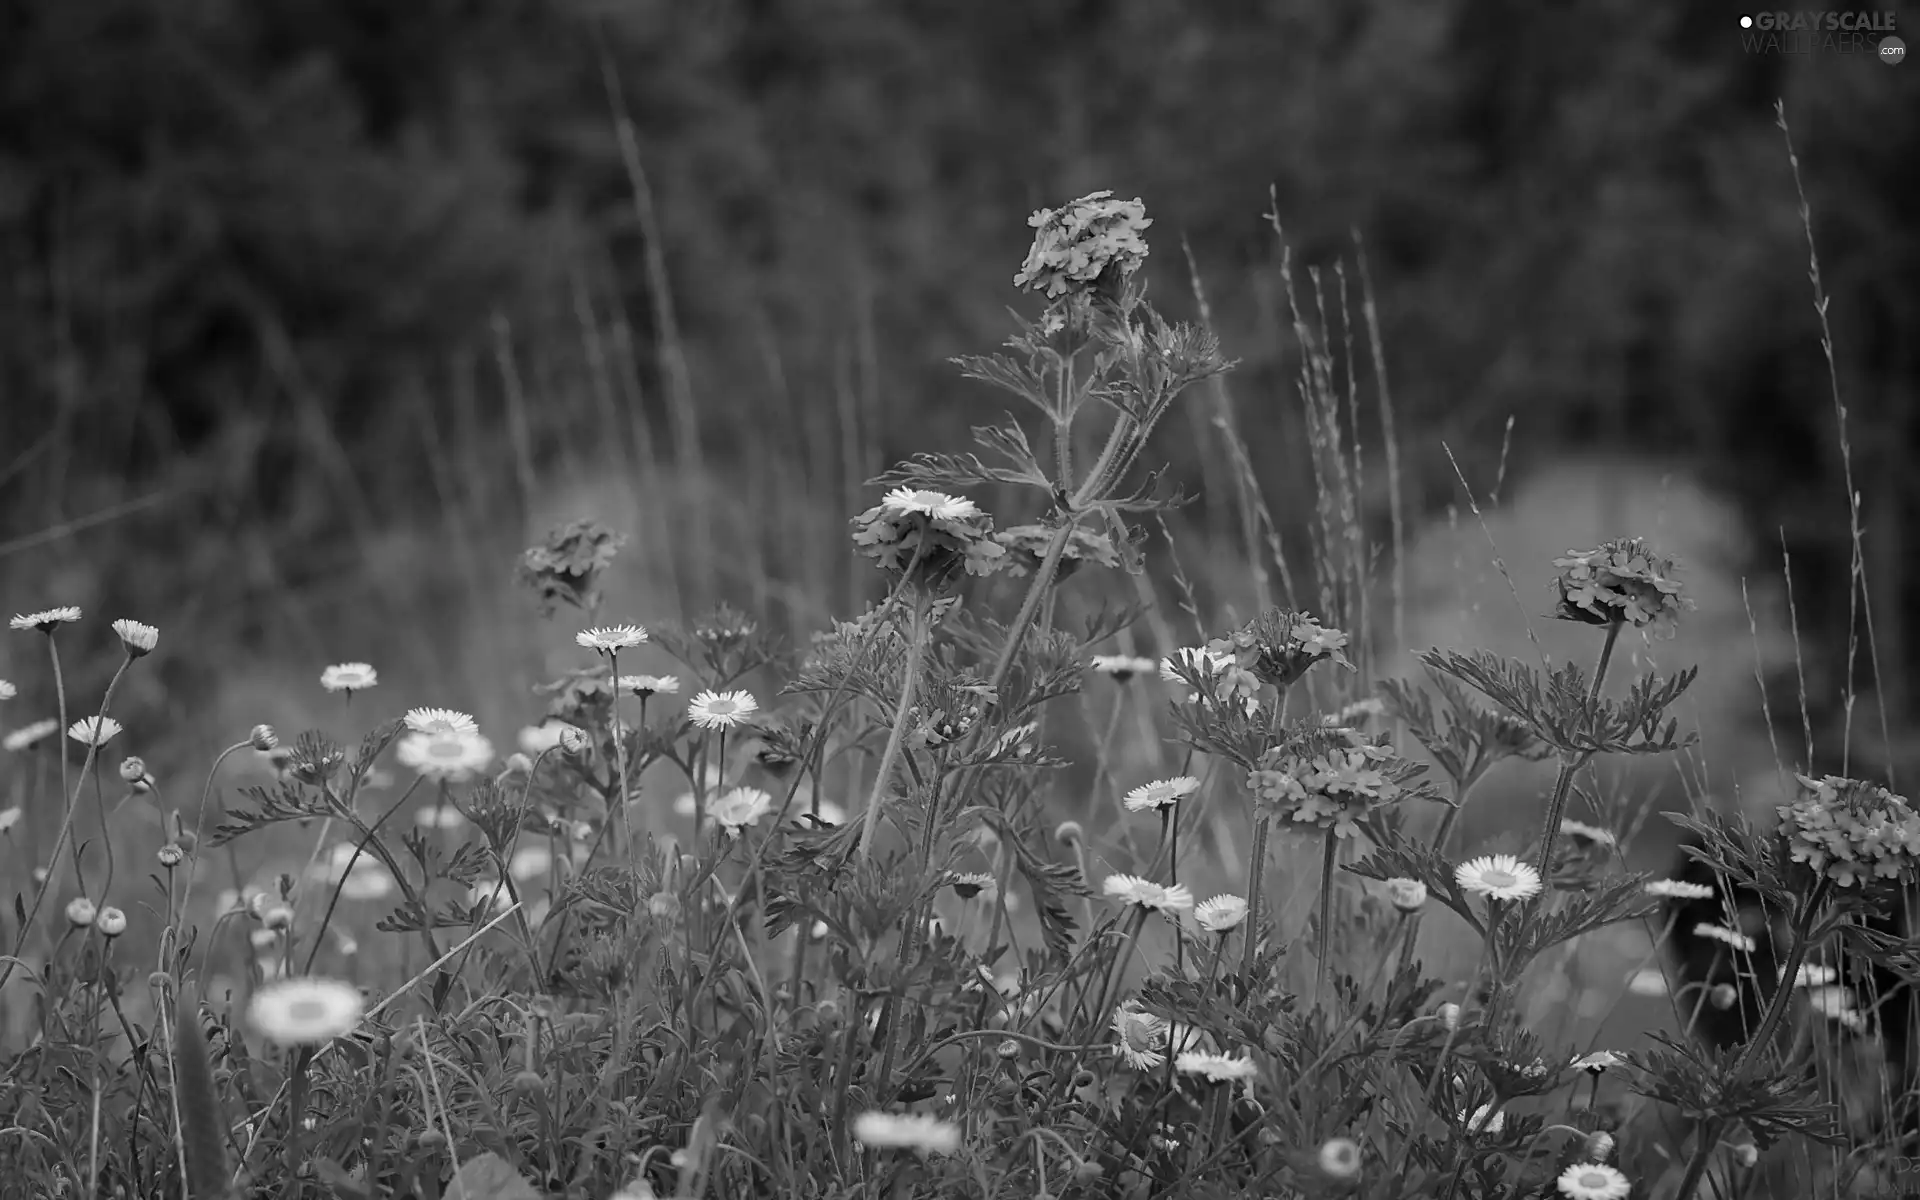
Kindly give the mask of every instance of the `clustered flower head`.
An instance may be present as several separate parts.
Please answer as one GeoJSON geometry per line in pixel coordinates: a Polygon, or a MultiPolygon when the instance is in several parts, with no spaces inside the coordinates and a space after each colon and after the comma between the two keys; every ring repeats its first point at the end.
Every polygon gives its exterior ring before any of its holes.
{"type": "Polygon", "coordinates": [[[1304,675],[1315,663],[1325,660],[1353,669],[1343,652],[1349,641],[1347,633],[1322,626],[1311,614],[1271,608],[1242,629],[1208,643],[1207,649],[1217,655],[1232,659],[1235,665],[1262,683],[1284,689],[1304,675]]]}
{"type": "Polygon", "coordinates": [[[1796,774],[1801,790],[1791,803],[1777,808],[1781,823],[1779,829],[1794,861],[1803,863],[1841,887],[1857,886],[1864,880],[1885,879],[1911,880],[1920,864],[1920,817],[1905,798],[1875,784],[1834,776],[1818,779],[1796,774]]]}
{"type": "Polygon", "coordinates": [[[852,520],[853,540],[859,553],[872,558],[887,572],[902,575],[912,571],[912,583],[930,589],[939,589],[964,574],[982,576],[993,573],[1006,560],[1007,548],[993,538],[992,518],[971,501],[930,490],[899,487],[888,493],[880,503],[852,520]]]}
{"type": "Polygon", "coordinates": [[[1139,269],[1150,251],[1141,233],[1152,224],[1139,198],[1129,201],[1114,200],[1109,189],[1081,197],[1057,209],[1035,211],[1027,223],[1037,231],[1024,264],[1012,282],[1024,291],[1041,291],[1050,301],[1104,284],[1113,287],[1139,269]]]}
{"type": "Polygon", "coordinates": [[[1588,551],[1571,551],[1553,564],[1562,571],[1551,585],[1559,598],[1555,615],[1561,619],[1604,626],[1617,622],[1632,626],[1669,629],[1682,612],[1693,607],[1674,577],[1674,562],[1637,538],[1612,540],[1588,551]]]}
{"type": "Polygon", "coordinates": [[[1233,656],[1202,647],[1186,647],[1160,662],[1160,676],[1169,682],[1195,684],[1200,689],[1189,693],[1188,703],[1197,703],[1209,698],[1223,705],[1238,704],[1249,717],[1259,710],[1259,680],[1249,671],[1240,666],[1233,656]]]}
{"type": "Polygon", "coordinates": [[[1342,839],[1358,835],[1360,822],[1373,811],[1402,797],[1401,767],[1388,747],[1368,741],[1349,730],[1306,730],[1264,752],[1248,780],[1256,801],[1287,821],[1331,832],[1342,839]]]}

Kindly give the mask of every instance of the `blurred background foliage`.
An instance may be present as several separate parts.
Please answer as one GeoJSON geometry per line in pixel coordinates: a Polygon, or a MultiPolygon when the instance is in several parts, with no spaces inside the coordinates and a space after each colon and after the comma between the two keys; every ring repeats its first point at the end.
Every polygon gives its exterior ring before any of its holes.
{"type": "MultiPolygon", "coordinates": [[[[1004,407],[944,361],[1002,340],[1030,211],[1103,187],[1148,204],[1155,303],[1178,317],[1197,313],[1192,265],[1238,372],[1160,442],[1197,502],[1179,521],[1208,550],[1185,555],[1206,605],[1246,605],[1232,562],[1243,542],[1213,419],[1230,406],[1285,533],[1313,512],[1277,219],[1303,290],[1318,266],[1330,305],[1360,313],[1356,234],[1377,294],[1409,509],[1429,517],[1464,499],[1444,442],[1478,491],[1570,451],[1611,453],[1691,475],[1734,502],[1753,538],[1737,569],[1778,579],[1780,543],[1789,549],[1810,694],[1837,698],[1849,634],[1847,490],[1792,179],[1772,107],[1783,97],[1803,159],[1848,417],[1885,697],[1899,726],[1910,705],[1916,443],[1920,66],[1885,68],[1864,57],[1758,58],[1741,52],[1734,6],[1598,0],[1551,6],[1492,0],[1168,4],[1161,0],[1030,0],[954,5],[855,0],[0,0],[0,583],[12,610],[74,602],[152,620],[200,649],[168,656],[148,702],[182,711],[261,661],[292,663],[307,681],[326,661],[412,652],[438,666],[502,650],[478,640],[477,595],[506,592],[512,552],[587,497],[615,495],[651,593],[614,616],[650,619],[725,598],[803,625],[854,607],[873,584],[846,555],[844,517],[871,502],[861,481],[910,451],[964,448],[967,427],[1004,407]]],[[[1386,540],[1385,470],[1373,469],[1366,520],[1386,540]]],[[[1381,440],[1363,347],[1364,438],[1375,463],[1381,440]]],[[[41,673],[20,644],[0,660],[17,677],[41,673]]],[[[487,710],[479,698],[394,697],[487,710]]]]}

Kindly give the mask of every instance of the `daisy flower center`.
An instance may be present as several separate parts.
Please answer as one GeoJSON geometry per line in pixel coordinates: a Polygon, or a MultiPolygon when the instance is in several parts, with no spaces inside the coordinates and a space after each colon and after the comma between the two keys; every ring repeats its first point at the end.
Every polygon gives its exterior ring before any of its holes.
{"type": "Polygon", "coordinates": [[[321,1001],[314,999],[299,999],[291,1002],[286,1010],[290,1019],[297,1021],[317,1021],[327,1017],[330,1008],[321,1001]]]}
{"type": "Polygon", "coordinates": [[[1488,868],[1483,870],[1482,875],[1483,880],[1490,886],[1494,888],[1509,888],[1517,886],[1520,882],[1518,876],[1511,872],[1495,868],[1488,868]]]}

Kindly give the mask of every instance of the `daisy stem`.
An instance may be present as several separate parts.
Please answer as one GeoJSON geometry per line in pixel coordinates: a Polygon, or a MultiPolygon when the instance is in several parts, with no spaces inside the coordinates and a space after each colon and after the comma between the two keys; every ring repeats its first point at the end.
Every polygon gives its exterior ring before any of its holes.
{"type": "MultiPolygon", "coordinates": [[[[1548,885],[1553,851],[1573,777],[1592,757],[1591,752],[1563,758],[1546,816],[1536,868],[1542,884],[1540,896],[1544,898],[1550,889],[1548,885]]],[[[1621,621],[1616,619],[1609,624],[1587,697],[1587,711],[1591,711],[1597,702],[1622,625],[1621,621]]]]}
{"type": "MultiPolygon", "coordinates": [[[[1177,800],[1161,810],[1169,845],[1169,886],[1177,886],[1179,805],[1177,800]]],[[[1184,941],[1176,921],[1175,953],[1176,957],[1176,974],[1184,976],[1184,941]]]]}
{"type": "Polygon", "coordinates": [[[1117,970],[1110,969],[1104,981],[1094,1021],[1088,1028],[1087,1042],[1080,1047],[1068,1069],[1058,1079],[1069,1082],[1079,1068],[1085,1046],[1105,1027],[1111,1017],[1113,1003],[1117,1000],[1119,988],[1128,968],[1149,909],[1142,905],[1136,905],[1129,927],[1123,938],[1125,948],[1112,965],[1117,966],[1117,970]]]}
{"type": "Polygon", "coordinates": [[[1338,852],[1338,840],[1334,830],[1328,830],[1324,836],[1322,871],[1320,886],[1319,925],[1316,947],[1317,967],[1315,991],[1316,1008],[1321,1003],[1330,968],[1333,884],[1338,852]]]}
{"type": "Polygon", "coordinates": [[[1248,907],[1239,984],[1239,1000],[1244,1001],[1249,988],[1258,944],[1262,904],[1261,894],[1268,837],[1268,820],[1265,814],[1256,812],[1248,892],[1248,907]]]}
{"type": "Polygon", "coordinates": [[[628,802],[628,787],[627,766],[623,733],[619,712],[619,675],[617,665],[617,650],[611,650],[608,655],[613,687],[613,697],[609,707],[611,730],[615,752],[620,817],[627,842],[628,859],[631,863],[636,851],[636,844],[632,823],[632,814],[628,802]]]}
{"type": "Polygon", "coordinates": [[[901,752],[910,719],[924,651],[929,631],[927,598],[924,593],[916,593],[912,603],[908,652],[891,730],[868,798],[859,846],[860,860],[865,863],[870,857],[877,830],[879,812],[892,774],[901,752]]]}

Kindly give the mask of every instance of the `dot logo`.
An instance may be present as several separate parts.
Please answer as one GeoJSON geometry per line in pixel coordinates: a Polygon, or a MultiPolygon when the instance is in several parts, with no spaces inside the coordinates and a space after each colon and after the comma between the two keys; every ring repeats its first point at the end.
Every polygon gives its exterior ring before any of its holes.
{"type": "Polygon", "coordinates": [[[1749,29],[1753,27],[1754,21],[1752,16],[1744,15],[1739,18],[1740,27],[1744,29],[1749,29]]]}
{"type": "Polygon", "coordinates": [[[1878,44],[1878,58],[1885,65],[1897,65],[1903,61],[1907,53],[1904,41],[1899,36],[1889,35],[1882,38],[1878,44]]]}

